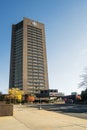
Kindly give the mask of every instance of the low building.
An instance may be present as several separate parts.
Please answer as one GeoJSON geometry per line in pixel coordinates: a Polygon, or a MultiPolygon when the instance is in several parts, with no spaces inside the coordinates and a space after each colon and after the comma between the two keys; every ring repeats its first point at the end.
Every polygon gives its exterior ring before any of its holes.
{"type": "Polygon", "coordinates": [[[56,89],[50,89],[46,90],[40,90],[40,93],[37,95],[35,96],[43,98],[50,97],[57,97],[58,95],[58,90],[56,89]]]}

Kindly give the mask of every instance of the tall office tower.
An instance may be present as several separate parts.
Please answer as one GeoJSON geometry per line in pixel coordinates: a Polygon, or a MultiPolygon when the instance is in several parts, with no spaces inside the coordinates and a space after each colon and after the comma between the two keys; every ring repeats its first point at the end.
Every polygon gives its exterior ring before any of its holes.
{"type": "Polygon", "coordinates": [[[27,19],[29,18],[24,18],[23,21],[19,22],[18,24],[12,25],[12,37],[11,52],[10,69],[10,75],[9,84],[9,88],[19,88],[23,90],[27,93],[38,93],[40,90],[44,90],[49,88],[48,82],[48,78],[47,63],[46,50],[45,35],[44,24],[38,22],[33,20],[27,19]]]}

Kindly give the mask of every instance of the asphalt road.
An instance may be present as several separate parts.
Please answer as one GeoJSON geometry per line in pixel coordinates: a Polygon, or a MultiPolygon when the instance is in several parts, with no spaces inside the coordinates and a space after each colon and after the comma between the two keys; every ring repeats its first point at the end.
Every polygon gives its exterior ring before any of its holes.
{"type": "Polygon", "coordinates": [[[43,104],[39,105],[34,105],[30,107],[37,107],[39,109],[41,106],[41,110],[42,109],[49,111],[52,111],[58,113],[64,114],[76,117],[84,119],[87,119],[87,105],[83,105],[71,104],[43,104]]]}

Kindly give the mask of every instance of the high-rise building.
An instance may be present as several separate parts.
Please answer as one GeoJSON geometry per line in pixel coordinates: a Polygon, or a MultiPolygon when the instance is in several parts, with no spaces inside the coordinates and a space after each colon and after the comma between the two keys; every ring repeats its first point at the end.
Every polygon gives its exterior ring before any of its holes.
{"type": "Polygon", "coordinates": [[[12,33],[11,50],[10,68],[9,89],[10,88],[19,88],[23,90],[27,93],[38,93],[40,89],[41,90],[49,89],[48,80],[47,60],[46,51],[45,33],[44,24],[41,23],[27,18],[24,18],[23,21],[19,22],[20,23],[14,24],[12,26],[12,33]]]}

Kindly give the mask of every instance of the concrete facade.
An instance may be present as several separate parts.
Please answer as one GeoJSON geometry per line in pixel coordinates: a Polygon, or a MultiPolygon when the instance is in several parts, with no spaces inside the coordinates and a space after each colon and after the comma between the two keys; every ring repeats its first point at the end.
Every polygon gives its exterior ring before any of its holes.
{"type": "Polygon", "coordinates": [[[44,24],[38,22],[27,18],[24,18],[23,21],[19,22],[18,24],[12,25],[12,36],[11,53],[10,71],[9,88],[19,87],[18,88],[22,89],[27,93],[37,93],[41,90],[46,90],[49,88],[48,79],[47,59],[46,53],[46,49],[45,34],[44,24]]]}

